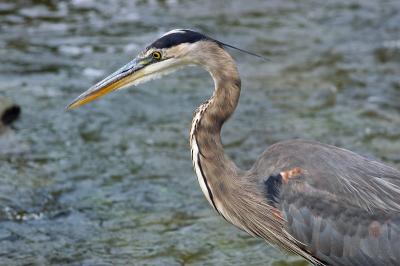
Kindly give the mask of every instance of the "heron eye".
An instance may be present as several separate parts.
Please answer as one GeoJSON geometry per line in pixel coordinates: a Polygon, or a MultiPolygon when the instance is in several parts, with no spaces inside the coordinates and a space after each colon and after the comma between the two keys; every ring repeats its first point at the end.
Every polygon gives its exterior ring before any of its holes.
{"type": "Polygon", "coordinates": [[[161,53],[157,51],[155,51],[152,53],[152,57],[157,60],[160,60],[161,58],[161,53]]]}

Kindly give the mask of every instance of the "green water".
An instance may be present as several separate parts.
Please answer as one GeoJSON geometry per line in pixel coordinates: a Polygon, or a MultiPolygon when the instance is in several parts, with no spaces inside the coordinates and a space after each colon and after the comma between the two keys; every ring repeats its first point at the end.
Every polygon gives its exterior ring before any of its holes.
{"type": "Polygon", "coordinates": [[[101,78],[129,61],[147,44],[161,34],[174,28],[194,28],[225,42],[257,52],[272,59],[268,62],[232,51],[238,62],[243,84],[242,96],[236,113],[223,129],[223,139],[227,152],[242,168],[248,168],[265,147],[280,140],[301,137],[341,146],[400,167],[400,1],[293,1],[171,1],[21,0],[0,2],[0,93],[18,102],[22,108],[22,118],[10,129],[0,136],[0,265],[305,265],[299,257],[288,256],[234,228],[213,212],[202,194],[192,169],[188,141],[188,134],[192,111],[211,94],[212,81],[204,71],[192,68],[144,85],[115,93],[75,111],[66,112],[64,108],[71,100],[101,78]]]}

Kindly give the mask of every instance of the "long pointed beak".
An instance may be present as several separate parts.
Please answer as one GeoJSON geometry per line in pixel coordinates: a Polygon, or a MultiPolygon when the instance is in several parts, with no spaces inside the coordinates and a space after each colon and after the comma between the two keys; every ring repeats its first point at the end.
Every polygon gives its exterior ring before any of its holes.
{"type": "Polygon", "coordinates": [[[102,80],[90,88],[75,99],[72,103],[67,106],[67,109],[73,109],[90,102],[107,94],[118,89],[126,87],[130,85],[136,80],[141,78],[145,74],[141,70],[150,62],[145,58],[137,58],[132,61],[115,72],[102,80]]]}

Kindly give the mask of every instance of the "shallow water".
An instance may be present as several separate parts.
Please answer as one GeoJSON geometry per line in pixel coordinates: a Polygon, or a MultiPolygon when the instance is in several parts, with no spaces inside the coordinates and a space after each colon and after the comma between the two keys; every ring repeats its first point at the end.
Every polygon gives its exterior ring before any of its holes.
{"type": "Polygon", "coordinates": [[[244,5],[242,1],[104,1],[88,0],[56,1],[22,0],[0,2],[0,94],[12,98],[22,106],[22,118],[0,137],[0,265],[301,265],[306,265],[299,257],[287,256],[229,225],[214,213],[201,193],[192,169],[187,139],[192,111],[211,94],[212,81],[204,71],[193,68],[145,85],[116,93],[75,111],[66,112],[64,108],[71,100],[101,78],[133,58],[140,49],[164,32],[174,28],[194,28],[221,40],[259,53],[270,58],[268,62],[232,51],[239,64],[242,77],[243,91],[237,112],[224,128],[223,137],[227,152],[242,168],[248,168],[265,147],[279,140],[301,137],[341,146],[400,167],[400,1],[301,1],[251,1],[244,5]]]}

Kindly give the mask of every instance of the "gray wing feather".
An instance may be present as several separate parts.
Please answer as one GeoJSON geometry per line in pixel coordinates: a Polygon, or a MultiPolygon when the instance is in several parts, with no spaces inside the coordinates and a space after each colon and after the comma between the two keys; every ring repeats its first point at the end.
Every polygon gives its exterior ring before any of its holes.
{"type": "Polygon", "coordinates": [[[287,222],[287,231],[301,243],[303,249],[331,265],[400,265],[400,172],[393,168],[343,149],[318,143],[301,140],[293,140],[276,144],[267,149],[255,164],[251,170],[262,182],[266,176],[275,175],[295,167],[302,168],[302,174],[282,186],[280,192],[277,206],[282,212],[287,222]]]}
{"type": "Polygon", "coordinates": [[[346,222],[342,219],[330,215],[328,207],[324,212],[319,211],[315,212],[312,209],[314,205],[311,201],[309,207],[296,207],[296,203],[282,203],[282,211],[287,221],[287,229],[289,233],[302,243],[302,248],[311,254],[331,265],[400,265],[400,244],[399,239],[400,235],[398,222],[395,217],[393,220],[388,220],[388,215],[381,219],[374,217],[361,222],[356,214],[346,222]],[[371,233],[370,228],[371,224],[378,225],[379,222],[379,232],[371,233]],[[344,230],[340,228],[345,224],[349,227],[344,230]],[[309,213],[306,218],[301,213],[309,213]],[[301,211],[301,209],[308,209],[308,211],[301,211]]]}

